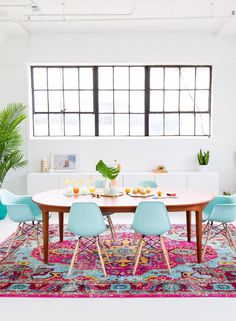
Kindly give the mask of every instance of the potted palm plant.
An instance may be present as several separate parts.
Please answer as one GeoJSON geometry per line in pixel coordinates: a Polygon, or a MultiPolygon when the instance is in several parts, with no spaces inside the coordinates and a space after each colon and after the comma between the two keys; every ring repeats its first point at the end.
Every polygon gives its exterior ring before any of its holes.
{"type": "MultiPolygon", "coordinates": [[[[22,135],[20,131],[20,125],[24,119],[25,120],[27,116],[25,112],[26,107],[21,103],[13,103],[8,105],[0,111],[0,188],[1,188],[5,178],[10,169],[15,169],[24,167],[27,163],[27,161],[23,159],[23,155],[20,149],[22,142],[22,135]]],[[[4,218],[6,214],[6,208],[0,202],[0,219],[4,218]]]]}

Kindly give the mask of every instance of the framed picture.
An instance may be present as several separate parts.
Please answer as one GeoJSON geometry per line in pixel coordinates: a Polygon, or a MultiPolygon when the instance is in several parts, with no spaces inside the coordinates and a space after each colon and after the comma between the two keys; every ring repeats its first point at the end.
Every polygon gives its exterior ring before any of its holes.
{"type": "Polygon", "coordinates": [[[78,155],[74,154],[52,154],[51,161],[51,167],[52,171],[77,171],[78,169],[78,155]]]}

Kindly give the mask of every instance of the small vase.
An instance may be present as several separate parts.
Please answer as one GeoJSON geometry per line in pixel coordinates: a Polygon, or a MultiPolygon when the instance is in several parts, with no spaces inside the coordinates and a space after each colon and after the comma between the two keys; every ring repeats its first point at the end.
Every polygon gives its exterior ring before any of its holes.
{"type": "Polygon", "coordinates": [[[107,195],[109,194],[110,187],[110,183],[108,179],[105,179],[103,183],[103,193],[107,195]]]}

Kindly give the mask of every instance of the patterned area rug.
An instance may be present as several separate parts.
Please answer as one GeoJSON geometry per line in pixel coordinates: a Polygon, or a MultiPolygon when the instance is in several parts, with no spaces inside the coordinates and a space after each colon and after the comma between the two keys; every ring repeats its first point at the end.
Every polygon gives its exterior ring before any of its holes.
{"type": "Polygon", "coordinates": [[[21,240],[15,244],[12,253],[3,260],[10,238],[3,242],[0,246],[0,297],[73,297],[77,298],[84,297],[98,298],[105,297],[205,297],[236,297],[236,258],[223,238],[218,236],[209,243],[203,264],[196,264],[196,242],[187,243],[185,225],[174,225],[171,231],[165,235],[165,241],[169,254],[172,270],[172,276],[168,272],[161,249],[144,251],[141,257],[136,276],[131,276],[134,264],[134,254],[135,248],[133,234],[128,225],[116,225],[117,235],[117,242],[113,245],[109,234],[103,235],[102,238],[110,258],[110,264],[105,259],[105,264],[108,276],[104,278],[97,253],[87,249],[79,255],[71,275],[67,276],[68,270],[76,240],[69,232],[65,231],[64,242],[58,243],[58,226],[53,224],[50,228],[50,239],[49,258],[50,264],[46,265],[41,261],[36,243],[32,238],[21,244],[21,240]]]}

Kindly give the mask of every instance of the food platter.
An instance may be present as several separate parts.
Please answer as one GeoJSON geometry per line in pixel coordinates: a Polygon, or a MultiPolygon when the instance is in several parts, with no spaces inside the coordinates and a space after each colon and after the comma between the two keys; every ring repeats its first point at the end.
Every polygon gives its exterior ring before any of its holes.
{"type": "Polygon", "coordinates": [[[153,193],[143,194],[137,193],[135,194],[131,192],[130,192],[126,194],[130,195],[128,196],[134,197],[138,197],[145,198],[154,196],[154,194],[153,193]]]}

